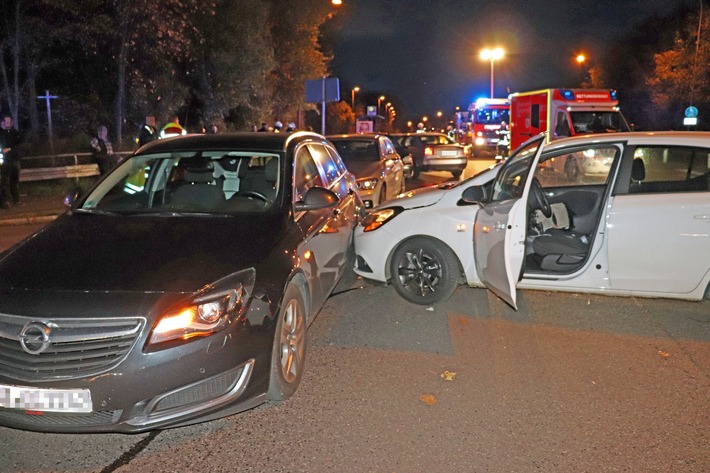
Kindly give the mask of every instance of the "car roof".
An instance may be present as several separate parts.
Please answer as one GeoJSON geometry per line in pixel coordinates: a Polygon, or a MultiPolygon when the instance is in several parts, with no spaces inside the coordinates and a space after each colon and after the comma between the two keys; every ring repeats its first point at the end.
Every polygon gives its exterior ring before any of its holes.
{"type": "Polygon", "coordinates": [[[216,150],[248,149],[258,151],[284,151],[292,144],[306,140],[325,141],[324,137],[316,133],[308,132],[282,133],[258,132],[230,132],[213,134],[195,134],[156,140],[140,148],[136,154],[140,154],[197,150],[195,149],[216,150]]]}
{"type": "Polygon", "coordinates": [[[351,140],[364,139],[375,140],[382,136],[385,137],[387,136],[382,134],[376,133],[354,133],[352,134],[346,134],[328,135],[327,134],[325,138],[329,140],[344,140],[342,139],[351,140]]]}
{"type": "Polygon", "coordinates": [[[400,137],[411,136],[449,136],[444,133],[438,132],[410,132],[406,133],[393,133],[392,136],[400,137]]]}
{"type": "Polygon", "coordinates": [[[705,146],[710,147],[710,132],[686,131],[649,131],[645,132],[624,132],[592,134],[558,139],[545,146],[545,150],[554,150],[563,147],[578,145],[584,145],[600,143],[608,143],[621,141],[634,142],[641,142],[651,144],[669,144],[689,146],[705,146]]]}

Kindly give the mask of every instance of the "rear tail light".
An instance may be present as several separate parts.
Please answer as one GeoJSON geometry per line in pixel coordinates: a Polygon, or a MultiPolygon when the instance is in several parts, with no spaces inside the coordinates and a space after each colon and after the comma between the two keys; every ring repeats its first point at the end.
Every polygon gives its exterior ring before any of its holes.
{"type": "Polygon", "coordinates": [[[424,150],[424,155],[429,156],[433,156],[434,154],[434,152],[432,148],[430,147],[425,147],[424,150]]]}

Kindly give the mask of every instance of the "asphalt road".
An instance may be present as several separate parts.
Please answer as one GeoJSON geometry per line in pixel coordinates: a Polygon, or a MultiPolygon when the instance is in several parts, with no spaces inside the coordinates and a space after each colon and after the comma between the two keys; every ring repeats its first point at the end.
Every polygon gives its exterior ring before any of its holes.
{"type": "Polygon", "coordinates": [[[432,307],[415,306],[398,297],[392,288],[369,284],[349,271],[310,328],[306,373],[298,393],[284,404],[268,404],[235,416],[200,425],[136,435],[63,435],[34,433],[0,428],[0,472],[574,472],[710,472],[710,301],[692,302],[521,291],[517,313],[486,290],[460,287],[450,300],[432,307]]]}

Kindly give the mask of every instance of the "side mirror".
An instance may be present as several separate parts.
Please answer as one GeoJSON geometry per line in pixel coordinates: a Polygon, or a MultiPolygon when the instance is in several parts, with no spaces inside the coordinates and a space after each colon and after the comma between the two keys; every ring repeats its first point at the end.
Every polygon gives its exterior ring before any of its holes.
{"type": "Polygon", "coordinates": [[[464,202],[469,203],[485,203],[488,199],[486,189],[482,186],[471,186],[463,191],[461,198],[464,202]]]}
{"type": "Polygon", "coordinates": [[[73,207],[74,203],[82,196],[83,191],[81,187],[75,187],[66,193],[63,200],[64,205],[69,208],[73,207]]]}
{"type": "Polygon", "coordinates": [[[335,207],[339,201],[339,197],[333,192],[328,189],[320,187],[313,187],[306,191],[302,199],[294,204],[294,209],[297,211],[303,211],[316,210],[335,207]]]}

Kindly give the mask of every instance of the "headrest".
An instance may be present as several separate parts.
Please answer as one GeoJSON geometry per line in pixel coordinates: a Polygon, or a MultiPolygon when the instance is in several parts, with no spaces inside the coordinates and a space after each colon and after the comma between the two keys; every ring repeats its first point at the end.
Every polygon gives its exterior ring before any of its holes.
{"type": "Polygon", "coordinates": [[[239,166],[240,160],[238,157],[226,155],[219,160],[221,167],[225,170],[231,172],[236,172],[239,166]]]}
{"type": "Polygon", "coordinates": [[[193,157],[182,161],[181,165],[187,173],[208,173],[211,175],[214,169],[214,165],[209,157],[195,156],[193,157]]]}
{"type": "Polygon", "coordinates": [[[645,166],[644,162],[642,158],[634,158],[632,162],[631,179],[638,182],[645,180],[645,166]]]}
{"type": "Polygon", "coordinates": [[[208,183],[213,181],[213,175],[214,165],[209,157],[195,156],[181,162],[181,166],[185,169],[184,178],[185,181],[195,183],[208,183]]]}

